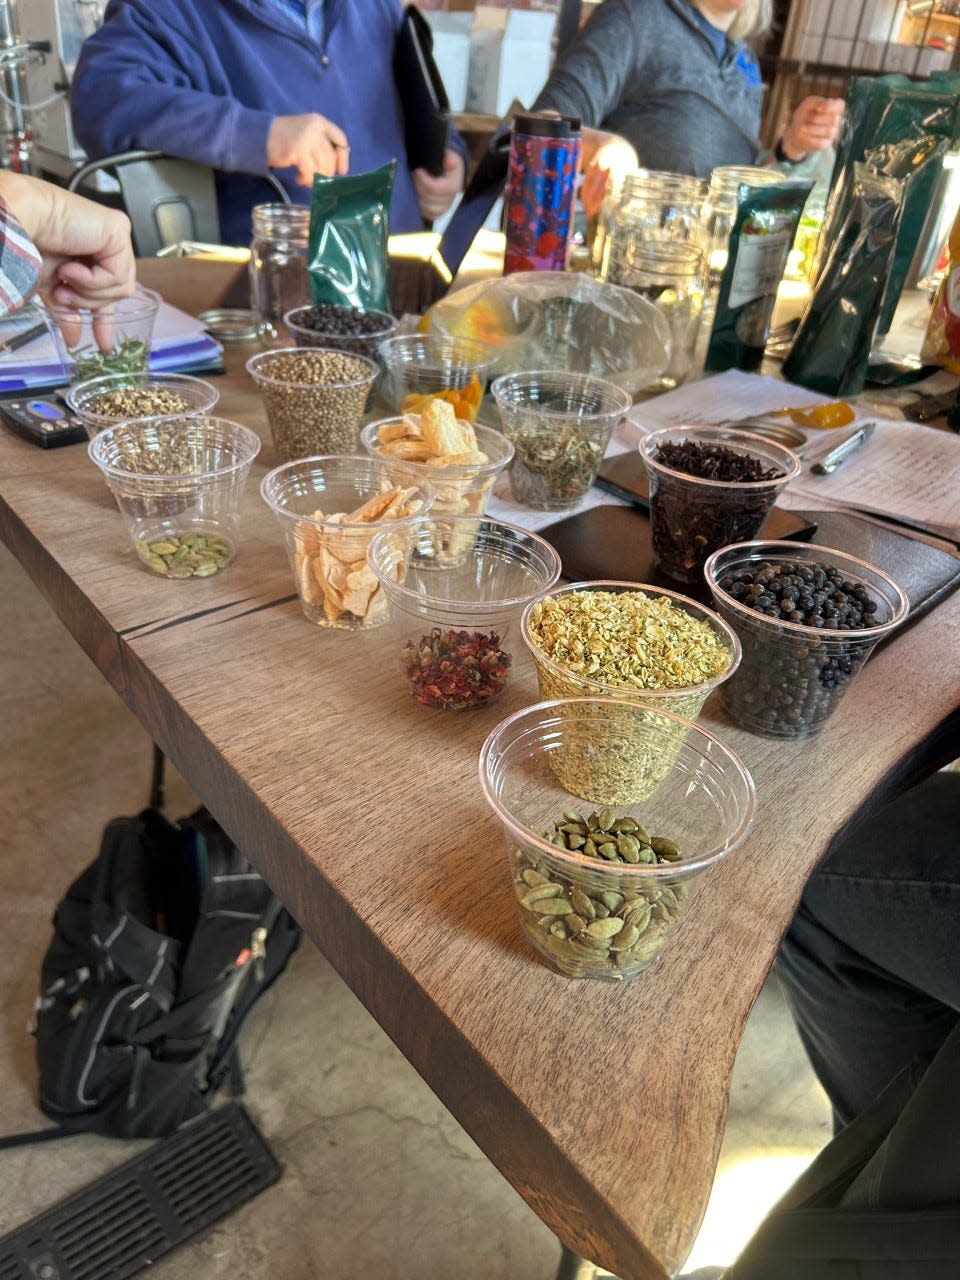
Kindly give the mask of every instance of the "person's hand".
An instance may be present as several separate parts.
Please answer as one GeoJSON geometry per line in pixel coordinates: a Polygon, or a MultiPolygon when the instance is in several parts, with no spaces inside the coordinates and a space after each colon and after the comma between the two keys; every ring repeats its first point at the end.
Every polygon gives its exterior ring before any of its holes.
{"type": "Polygon", "coordinates": [[[271,123],[267,141],[267,161],[270,168],[296,167],[299,185],[311,186],[316,173],[327,177],[346,174],[349,169],[349,145],[347,136],[341,128],[317,112],[299,115],[276,116],[271,123]]]}
{"type": "MultiPolygon", "coordinates": [[[[0,195],[5,199],[41,253],[42,262],[37,291],[45,301],[70,309],[86,307],[103,312],[94,319],[95,336],[101,345],[111,345],[113,324],[109,316],[109,303],[132,294],[136,283],[135,263],[131,241],[130,224],[126,215],[46,182],[7,171],[0,176],[0,195]]],[[[79,327],[65,320],[62,325],[67,342],[79,336],[79,327]]]]}
{"type": "MultiPolygon", "coordinates": [[[[637,169],[638,163],[636,152],[628,142],[617,135],[602,135],[603,140],[590,150],[590,156],[585,158],[583,178],[580,189],[580,199],[587,217],[592,218],[598,214],[610,182],[622,182],[626,174],[637,169]]],[[[588,141],[585,130],[585,144],[588,141]]],[[[600,138],[599,131],[595,131],[600,138]]]]}
{"type": "Polygon", "coordinates": [[[419,206],[424,219],[431,221],[445,213],[463,187],[465,174],[464,158],[456,151],[449,149],[444,154],[443,173],[439,176],[433,176],[424,168],[413,169],[412,176],[419,206]]]}
{"type": "Polygon", "coordinates": [[[812,95],[802,100],[795,110],[780,139],[781,150],[791,161],[799,161],[811,152],[822,151],[836,143],[846,102],[840,98],[828,98],[812,95]]]}

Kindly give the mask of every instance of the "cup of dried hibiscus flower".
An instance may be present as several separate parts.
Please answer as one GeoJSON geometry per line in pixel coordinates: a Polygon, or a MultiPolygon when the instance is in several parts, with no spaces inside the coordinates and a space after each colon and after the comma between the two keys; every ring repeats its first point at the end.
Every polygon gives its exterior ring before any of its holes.
{"type": "Polygon", "coordinates": [[[561,568],[559,556],[543,538],[520,527],[478,516],[434,516],[430,512],[397,528],[380,530],[371,542],[366,557],[387,601],[401,668],[412,696],[424,706],[461,710],[485,705],[502,692],[510,676],[519,639],[519,617],[526,606],[558,581],[561,568]],[[454,558],[449,553],[452,538],[463,551],[454,558]]]}
{"type": "Polygon", "coordinates": [[[685,583],[702,582],[704,564],[709,556],[724,545],[755,539],[779,494],[801,471],[800,459],[791,449],[748,431],[717,427],[676,426],[652,432],[640,443],[640,453],[649,477],[651,542],[657,566],[671,578],[685,583]]]}

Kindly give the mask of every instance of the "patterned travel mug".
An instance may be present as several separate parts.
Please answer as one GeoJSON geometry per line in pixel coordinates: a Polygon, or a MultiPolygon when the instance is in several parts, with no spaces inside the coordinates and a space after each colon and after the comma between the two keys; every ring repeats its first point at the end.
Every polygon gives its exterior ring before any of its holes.
{"type": "Polygon", "coordinates": [[[580,119],[570,116],[555,117],[531,113],[516,115],[511,143],[506,191],[506,242],[504,274],[520,271],[564,270],[568,245],[573,226],[575,189],[581,149],[580,119]]]}

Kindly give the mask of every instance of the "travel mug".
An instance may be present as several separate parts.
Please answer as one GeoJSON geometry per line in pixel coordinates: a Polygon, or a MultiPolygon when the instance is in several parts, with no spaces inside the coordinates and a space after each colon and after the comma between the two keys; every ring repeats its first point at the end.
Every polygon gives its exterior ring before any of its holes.
{"type": "Polygon", "coordinates": [[[563,270],[574,218],[574,199],[581,147],[580,119],[570,116],[555,117],[531,113],[521,113],[516,116],[511,142],[505,199],[506,235],[504,274],[520,271],[563,270]]]}

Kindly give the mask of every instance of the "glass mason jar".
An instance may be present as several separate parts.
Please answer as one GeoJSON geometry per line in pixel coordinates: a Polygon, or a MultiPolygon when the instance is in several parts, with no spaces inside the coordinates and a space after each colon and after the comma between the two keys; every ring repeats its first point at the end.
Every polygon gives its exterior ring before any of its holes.
{"type": "Polygon", "coordinates": [[[704,302],[704,251],[698,244],[671,240],[647,240],[632,246],[620,283],[654,304],[666,318],[670,331],[670,355],[667,367],[646,390],[664,390],[679,386],[693,371],[694,356],[704,302]]]}
{"type": "Polygon", "coordinates": [[[307,266],[310,209],[306,206],[281,204],[257,204],[252,211],[253,234],[249,270],[251,308],[255,312],[259,336],[268,345],[287,342],[282,325],[282,317],[286,311],[311,302],[307,266]]]}
{"type": "Polygon", "coordinates": [[[626,179],[617,180],[610,174],[601,205],[597,213],[591,246],[591,274],[600,279],[605,279],[605,246],[608,241],[612,218],[621,200],[626,179]]]}
{"type": "Polygon", "coordinates": [[[709,298],[715,299],[727,261],[730,235],[737,215],[739,187],[741,183],[761,186],[783,181],[783,175],[779,170],[754,166],[718,166],[712,171],[708,191],[702,206],[701,217],[707,261],[707,292],[709,298]]]}
{"type": "Polygon", "coordinates": [[[602,277],[612,283],[622,283],[622,276],[628,265],[633,247],[649,240],[688,243],[700,248],[702,244],[700,221],[702,204],[704,196],[703,185],[697,178],[687,175],[650,171],[627,176],[621,200],[611,217],[609,234],[604,249],[605,271],[602,277]]]}

